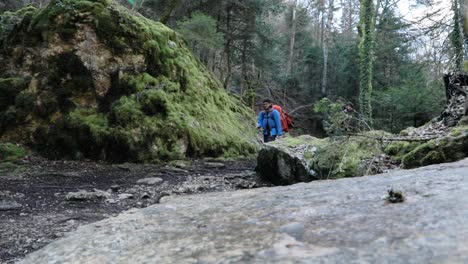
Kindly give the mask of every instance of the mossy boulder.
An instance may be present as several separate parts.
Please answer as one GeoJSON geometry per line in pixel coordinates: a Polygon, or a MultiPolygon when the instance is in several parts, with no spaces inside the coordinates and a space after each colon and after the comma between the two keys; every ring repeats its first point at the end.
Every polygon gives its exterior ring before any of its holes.
{"type": "Polygon", "coordinates": [[[0,142],[17,142],[29,145],[51,158],[85,158],[114,161],[145,161],[166,160],[205,156],[236,156],[254,154],[259,146],[255,143],[254,116],[251,111],[225,92],[220,83],[189,51],[184,42],[175,32],[161,24],[133,13],[112,1],[104,0],[53,0],[43,9],[28,7],[13,13],[8,11],[0,17],[0,123],[0,142]]]}
{"type": "Polygon", "coordinates": [[[414,168],[434,164],[457,161],[462,159],[468,156],[468,126],[460,126],[453,130],[448,136],[438,139],[431,140],[427,142],[420,144],[402,157],[402,164],[405,169],[414,168]]]}
{"type": "Polygon", "coordinates": [[[363,134],[363,136],[351,136],[327,138],[320,139],[308,135],[296,137],[288,137],[266,144],[259,154],[257,160],[257,171],[263,178],[277,185],[286,185],[301,182],[308,182],[313,180],[330,179],[359,176],[366,174],[366,161],[384,153],[381,147],[381,142],[377,139],[390,134],[380,131],[372,131],[363,134]]]}
{"type": "Polygon", "coordinates": [[[456,126],[448,128],[437,133],[431,133],[439,136],[428,139],[418,135],[420,134],[424,135],[424,127],[417,129],[413,128],[409,128],[401,132],[399,136],[402,140],[400,141],[392,141],[388,143],[384,150],[386,154],[391,156],[393,160],[401,164],[403,168],[414,168],[434,164],[457,161],[468,156],[468,128],[467,117],[462,117],[456,126]]]}

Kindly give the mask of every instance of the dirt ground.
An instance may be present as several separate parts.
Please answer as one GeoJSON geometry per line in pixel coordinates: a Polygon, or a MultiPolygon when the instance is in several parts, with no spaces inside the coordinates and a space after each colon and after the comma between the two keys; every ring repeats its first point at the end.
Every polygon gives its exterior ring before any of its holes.
{"type": "Polygon", "coordinates": [[[28,157],[21,161],[19,167],[0,171],[0,263],[12,263],[20,259],[30,252],[34,251],[74,230],[79,226],[114,216],[125,210],[145,207],[159,202],[160,198],[167,195],[187,195],[195,193],[232,190],[267,186],[267,184],[258,179],[254,172],[255,160],[220,161],[214,160],[182,161],[164,165],[121,164],[115,165],[91,162],[59,161],[51,161],[36,157],[28,157]]]}

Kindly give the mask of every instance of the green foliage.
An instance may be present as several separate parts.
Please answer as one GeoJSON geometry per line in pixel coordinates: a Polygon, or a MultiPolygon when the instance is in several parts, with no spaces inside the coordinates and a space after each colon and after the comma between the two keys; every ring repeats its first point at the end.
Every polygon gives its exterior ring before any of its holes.
{"type": "Polygon", "coordinates": [[[81,130],[85,130],[86,132],[90,131],[90,140],[95,140],[97,144],[105,141],[110,134],[110,130],[108,122],[106,115],[101,113],[97,113],[94,109],[81,109],[77,108],[69,114],[69,124],[72,129],[81,130]]]}
{"type": "Polygon", "coordinates": [[[29,154],[29,151],[23,147],[22,146],[10,143],[0,143],[0,161],[3,162],[13,162],[24,157],[29,154]]]}
{"type": "Polygon", "coordinates": [[[454,137],[462,136],[464,134],[468,133],[468,124],[459,124],[450,131],[450,135],[454,137]]]}
{"type": "Polygon", "coordinates": [[[382,131],[370,131],[364,133],[363,136],[330,138],[328,143],[318,148],[318,151],[316,152],[312,161],[312,168],[320,174],[320,178],[324,179],[361,176],[366,174],[366,169],[364,161],[372,158],[383,153],[380,142],[372,137],[378,138],[381,137],[389,136],[389,134],[382,131]]]}
{"type": "Polygon", "coordinates": [[[29,154],[29,151],[25,148],[19,145],[14,144],[10,143],[0,143],[0,175],[9,174],[18,174],[25,171],[25,166],[20,164],[20,160],[29,154]]]}
{"type": "Polygon", "coordinates": [[[357,113],[353,112],[344,112],[344,108],[346,104],[341,98],[336,101],[332,101],[325,97],[316,103],[314,105],[314,111],[321,114],[323,118],[323,127],[326,132],[328,136],[342,136],[353,132],[357,132],[360,126],[364,127],[364,124],[362,125],[359,124],[360,121],[357,116],[357,113]]]}
{"type": "Polygon", "coordinates": [[[410,152],[420,145],[422,143],[416,142],[398,141],[390,143],[385,149],[384,152],[392,157],[394,161],[401,163],[403,157],[410,152]]]}
{"type": "Polygon", "coordinates": [[[441,82],[429,82],[420,71],[408,68],[408,75],[413,77],[404,78],[399,86],[394,87],[390,87],[384,91],[375,91],[373,103],[376,114],[375,123],[377,127],[396,133],[409,126],[419,127],[434,117],[440,114],[440,109],[442,109],[445,102],[444,88],[441,82]]]}
{"type": "Polygon", "coordinates": [[[111,112],[112,122],[123,127],[128,126],[135,126],[139,124],[143,120],[144,114],[140,109],[139,104],[133,99],[129,97],[122,97],[113,104],[111,112]]]}
{"type": "MultiPolygon", "coordinates": [[[[373,87],[375,91],[384,91],[389,88],[401,85],[402,82],[412,78],[418,78],[425,73],[421,70],[421,65],[412,61],[409,56],[412,50],[410,45],[411,41],[410,36],[403,33],[408,30],[409,25],[396,14],[397,10],[393,8],[384,8],[379,16],[378,22],[375,26],[376,35],[375,44],[375,57],[374,66],[373,87]]],[[[374,108],[374,114],[377,109],[374,108]]]]}
{"type": "Polygon", "coordinates": [[[178,30],[190,44],[194,49],[201,48],[205,49],[218,48],[222,47],[224,40],[223,34],[217,31],[216,26],[216,20],[211,17],[201,13],[195,13],[190,17],[178,22],[178,30]]]}
{"type": "Polygon", "coordinates": [[[333,102],[329,99],[325,97],[325,98],[322,99],[314,104],[314,110],[316,113],[320,113],[328,115],[333,114],[342,110],[344,105],[344,103],[340,102],[333,102]]]}
{"type": "Polygon", "coordinates": [[[6,12],[2,14],[0,14],[0,45],[4,41],[7,36],[12,32],[14,32],[15,29],[21,22],[26,23],[30,20],[32,16],[37,9],[31,6],[27,6],[14,12],[6,12]]]}

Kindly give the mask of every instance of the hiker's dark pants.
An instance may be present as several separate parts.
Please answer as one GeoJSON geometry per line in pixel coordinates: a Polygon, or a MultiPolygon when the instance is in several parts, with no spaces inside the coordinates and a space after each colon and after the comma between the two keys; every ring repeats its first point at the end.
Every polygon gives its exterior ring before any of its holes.
{"type": "Polygon", "coordinates": [[[269,135],[264,135],[264,143],[271,142],[269,141],[274,141],[276,139],[276,135],[273,136],[269,135]]]}

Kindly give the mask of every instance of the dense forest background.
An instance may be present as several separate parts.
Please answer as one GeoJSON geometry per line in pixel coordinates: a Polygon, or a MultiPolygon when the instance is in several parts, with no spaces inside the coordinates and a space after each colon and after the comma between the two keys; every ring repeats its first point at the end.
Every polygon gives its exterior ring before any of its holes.
{"type": "MultiPolygon", "coordinates": [[[[257,110],[263,98],[271,98],[281,105],[293,115],[297,125],[296,133],[324,134],[321,120],[324,114],[314,112],[313,105],[325,96],[334,102],[353,102],[363,119],[374,128],[397,132],[409,126],[419,126],[439,114],[445,101],[442,77],[444,73],[463,69],[464,43],[463,27],[466,11],[464,2],[457,0],[420,0],[408,2],[401,0],[215,0],[117,0],[122,4],[148,18],[161,22],[176,30],[183,35],[192,51],[222,82],[226,90],[237,96],[247,105],[257,110]],[[407,15],[418,10],[427,10],[417,15],[407,15]],[[402,10],[402,6],[408,6],[408,10],[402,10]]],[[[16,10],[30,3],[41,8],[48,0],[1,0],[0,13],[16,10]]]]}

